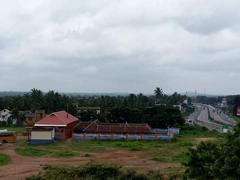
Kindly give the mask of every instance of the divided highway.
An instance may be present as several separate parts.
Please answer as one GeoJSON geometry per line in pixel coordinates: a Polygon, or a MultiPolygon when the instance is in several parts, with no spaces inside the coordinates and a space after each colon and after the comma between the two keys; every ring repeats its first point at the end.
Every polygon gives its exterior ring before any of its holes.
{"type": "Polygon", "coordinates": [[[210,130],[215,130],[221,133],[224,133],[233,128],[236,124],[236,122],[220,110],[210,105],[202,104],[196,104],[198,103],[194,104],[195,108],[195,112],[189,116],[188,120],[186,121],[191,122],[207,128],[210,130]]]}

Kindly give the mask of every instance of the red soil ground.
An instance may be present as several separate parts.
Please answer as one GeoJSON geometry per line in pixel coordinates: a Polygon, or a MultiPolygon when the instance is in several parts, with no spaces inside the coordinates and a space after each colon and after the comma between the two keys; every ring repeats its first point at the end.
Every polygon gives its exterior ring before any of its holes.
{"type": "Polygon", "coordinates": [[[150,160],[149,161],[149,157],[146,157],[146,154],[137,152],[132,152],[121,150],[108,152],[98,153],[90,153],[95,155],[89,158],[90,157],[83,157],[63,158],[41,157],[37,158],[33,157],[25,157],[17,155],[15,151],[15,144],[3,144],[0,148],[0,152],[7,154],[11,157],[11,162],[7,165],[0,167],[0,180],[17,180],[24,179],[29,176],[36,174],[40,172],[43,166],[48,165],[64,165],[75,166],[85,164],[89,162],[112,163],[120,165],[124,168],[131,168],[143,172],[149,171],[150,170],[159,171],[163,174],[172,169],[177,168],[181,165],[172,163],[163,163],[150,160]]]}

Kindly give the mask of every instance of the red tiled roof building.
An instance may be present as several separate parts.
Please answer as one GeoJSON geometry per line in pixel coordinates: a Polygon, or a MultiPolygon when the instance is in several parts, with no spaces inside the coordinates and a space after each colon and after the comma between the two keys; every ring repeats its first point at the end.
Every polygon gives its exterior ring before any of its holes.
{"type": "Polygon", "coordinates": [[[60,111],[58,112],[54,112],[40,120],[35,123],[34,127],[53,127],[55,130],[55,139],[67,139],[72,137],[72,133],[74,126],[76,126],[78,119],[78,118],[70,114],[65,111],[60,111]]]}
{"type": "Polygon", "coordinates": [[[152,128],[147,124],[143,123],[142,124],[132,123],[102,123],[98,121],[95,121],[91,122],[81,122],[74,128],[74,132],[77,133],[92,133],[111,134],[152,134],[153,132],[152,128]]]}

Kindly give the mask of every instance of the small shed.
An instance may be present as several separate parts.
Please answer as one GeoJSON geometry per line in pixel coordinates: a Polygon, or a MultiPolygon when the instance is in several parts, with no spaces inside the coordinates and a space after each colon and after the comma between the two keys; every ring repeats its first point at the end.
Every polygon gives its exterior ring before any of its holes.
{"type": "Polygon", "coordinates": [[[47,127],[33,127],[31,133],[30,144],[34,145],[49,144],[53,143],[55,134],[54,129],[55,128],[47,127]]]}
{"type": "Polygon", "coordinates": [[[16,137],[15,132],[4,130],[0,130],[0,142],[3,143],[15,143],[16,141],[16,137]]]}
{"type": "Polygon", "coordinates": [[[65,140],[72,137],[72,133],[73,129],[76,125],[78,120],[78,118],[70,114],[65,111],[61,111],[57,112],[54,112],[40,120],[35,123],[34,127],[38,128],[43,127],[49,127],[54,129],[54,139],[57,140],[65,140]]]}

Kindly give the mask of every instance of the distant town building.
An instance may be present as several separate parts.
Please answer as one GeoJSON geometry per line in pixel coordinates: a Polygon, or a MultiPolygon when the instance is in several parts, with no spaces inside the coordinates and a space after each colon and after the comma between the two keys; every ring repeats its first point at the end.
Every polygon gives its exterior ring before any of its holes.
{"type": "Polygon", "coordinates": [[[225,96],[222,100],[221,104],[221,108],[227,108],[228,106],[227,102],[227,98],[225,96]]]}
{"type": "Polygon", "coordinates": [[[12,118],[12,112],[11,111],[7,109],[2,109],[4,110],[0,111],[0,122],[4,122],[8,123],[10,120],[12,124],[16,124],[17,120],[12,118]]]}
{"type": "Polygon", "coordinates": [[[179,109],[177,110],[182,111],[182,106],[180,105],[173,105],[173,107],[179,109]]]}
{"type": "Polygon", "coordinates": [[[238,106],[236,110],[236,116],[240,116],[240,106],[238,106]]]}
{"type": "Polygon", "coordinates": [[[101,112],[101,108],[99,107],[77,107],[78,113],[89,111],[97,112],[96,113],[96,114],[100,114],[101,112]]]}
{"type": "Polygon", "coordinates": [[[6,109],[2,109],[4,110],[0,111],[0,121],[3,122],[7,122],[8,120],[11,116],[12,115],[10,110],[6,109]]]}
{"type": "Polygon", "coordinates": [[[25,111],[25,116],[26,120],[24,121],[29,122],[35,122],[45,117],[46,115],[45,110],[36,110],[35,112],[27,111],[25,111]]]}
{"type": "Polygon", "coordinates": [[[188,105],[188,99],[185,99],[183,102],[183,104],[188,105]]]}
{"type": "Polygon", "coordinates": [[[35,123],[46,116],[45,110],[36,110],[35,112],[27,111],[21,113],[24,113],[25,117],[25,122],[26,134],[29,138],[32,130],[32,127],[33,129],[35,123]]]}

